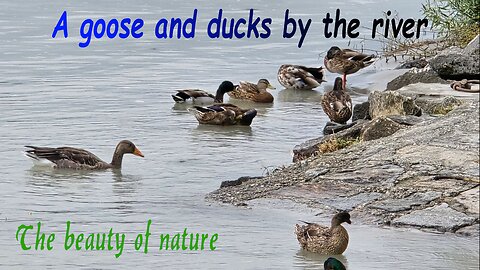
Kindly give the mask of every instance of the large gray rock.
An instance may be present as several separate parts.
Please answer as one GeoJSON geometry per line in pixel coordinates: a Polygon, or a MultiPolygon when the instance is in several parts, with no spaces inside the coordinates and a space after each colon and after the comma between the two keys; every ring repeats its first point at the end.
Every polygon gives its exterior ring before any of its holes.
{"type": "Polygon", "coordinates": [[[442,204],[421,210],[417,210],[393,220],[392,225],[406,225],[419,227],[426,228],[435,228],[439,230],[444,232],[448,231],[453,232],[459,228],[472,224],[476,219],[449,207],[447,203],[442,203],[442,204]]]}
{"type": "Polygon", "coordinates": [[[384,137],[389,136],[393,134],[402,128],[402,126],[396,122],[386,117],[378,117],[366,125],[364,127],[361,132],[361,136],[360,137],[361,141],[366,141],[375,140],[384,137]]]}
{"type": "Polygon", "coordinates": [[[478,51],[467,51],[457,48],[449,48],[430,60],[429,63],[431,67],[441,78],[446,79],[452,80],[471,79],[479,79],[480,75],[480,64],[478,51]]]}
{"type": "Polygon", "coordinates": [[[410,115],[421,116],[421,108],[417,106],[412,98],[404,96],[396,92],[392,91],[387,91],[381,92],[375,91],[370,94],[368,99],[369,103],[369,114],[372,119],[383,116],[398,115],[410,115]]]}
{"type": "Polygon", "coordinates": [[[352,122],[354,122],[357,120],[361,119],[365,119],[366,120],[371,119],[369,113],[369,102],[367,101],[362,103],[354,105],[353,110],[352,118],[352,122]]]}
{"type": "Polygon", "coordinates": [[[437,99],[433,99],[421,98],[416,100],[416,104],[424,110],[427,114],[438,115],[444,115],[451,111],[457,107],[461,106],[464,102],[457,98],[453,96],[448,96],[441,99],[435,98],[437,99]]]}
{"type": "Polygon", "coordinates": [[[447,84],[449,82],[439,77],[439,75],[432,70],[428,70],[419,72],[416,72],[412,70],[394,79],[387,84],[387,90],[397,90],[407,85],[418,83],[438,83],[447,84]]]}

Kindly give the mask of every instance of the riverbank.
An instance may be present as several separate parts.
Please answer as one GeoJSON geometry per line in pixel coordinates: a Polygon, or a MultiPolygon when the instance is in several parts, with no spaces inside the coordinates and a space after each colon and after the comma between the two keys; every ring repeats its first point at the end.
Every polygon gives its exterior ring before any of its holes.
{"type": "Polygon", "coordinates": [[[286,200],[305,205],[328,216],[339,210],[348,210],[356,221],[363,224],[411,227],[442,232],[453,232],[464,235],[479,236],[479,108],[478,93],[465,93],[452,90],[447,82],[449,78],[443,78],[432,68],[419,71],[415,69],[399,77],[410,77],[408,82],[397,78],[392,81],[402,81],[402,85],[393,91],[374,92],[370,94],[368,103],[357,106],[357,121],[348,128],[330,135],[311,140],[295,147],[293,164],[283,168],[278,168],[265,177],[243,178],[233,181],[225,181],[219,189],[207,195],[207,199],[246,207],[257,199],[286,200]],[[432,83],[416,82],[426,77],[422,72],[433,74],[436,79],[432,83]],[[341,143],[348,146],[332,147],[341,143]]]}

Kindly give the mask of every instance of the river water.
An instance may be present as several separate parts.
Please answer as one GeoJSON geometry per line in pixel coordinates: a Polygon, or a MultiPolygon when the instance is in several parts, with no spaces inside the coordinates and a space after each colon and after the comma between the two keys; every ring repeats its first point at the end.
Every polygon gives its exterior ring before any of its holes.
{"type": "MultiPolygon", "coordinates": [[[[205,194],[217,188],[222,180],[248,175],[261,175],[276,167],[290,163],[293,145],[318,136],[327,120],[319,104],[322,92],[332,87],[333,74],[327,74],[328,82],[315,91],[301,92],[283,90],[276,80],[277,69],[282,63],[321,65],[320,54],[333,45],[346,46],[349,40],[322,38],[321,17],[339,7],[347,18],[357,17],[366,25],[388,8],[399,11],[402,17],[420,17],[420,5],[415,1],[400,4],[396,1],[366,0],[351,0],[340,3],[300,1],[293,5],[291,1],[262,2],[248,1],[195,1],[191,3],[168,1],[49,1],[1,1],[0,6],[0,141],[2,148],[0,192],[0,269],[48,268],[123,269],[139,266],[143,268],[227,269],[319,269],[326,258],[300,251],[292,229],[299,218],[328,223],[328,220],[314,219],[312,210],[263,207],[246,209],[204,201],[205,194]],[[174,106],[170,96],[176,89],[196,87],[214,91],[221,81],[256,81],[264,76],[277,86],[274,105],[259,105],[237,101],[240,106],[255,106],[259,112],[251,127],[220,127],[200,126],[183,106],[174,106]],[[144,159],[126,155],[122,172],[83,172],[57,171],[33,166],[22,154],[24,145],[83,147],[109,161],[117,141],[131,139],[145,155],[144,159]],[[255,15],[272,18],[272,34],[268,39],[212,40],[205,36],[207,22],[216,15],[220,7],[229,18],[247,17],[249,8],[255,8],[255,15]],[[144,36],[139,39],[109,39],[93,40],[88,48],[80,49],[79,25],[87,18],[125,18],[141,18],[145,21],[144,36]],[[126,244],[122,256],[115,258],[116,251],[64,251],[63,240],[67,221],[71,221],[74,233],[108,233],[109,228],[126,234],[126,244]],[[179,233],[185,228],[190,232],[219,234],[216,251],[158,251],[159,233],[179,233]],[[186,18],[198,7],[197,35],[193,40],[158,40],[152,32],[158,18],[175,16],[186,18]],[[44,232],[57,234],[51,251],[22,250],[14,236],[20,224],[33,225],[40,221],[44,232]],[[297,48],[298,38],[283,39],[281,34],[284,12],[289,7],[291,16],[314,20],[301,49],[297,48]],[[144,232],[149,218],[153,221],[148,255],[134,249],[135,234],[144,232]],[[51,38],[52,31],[64,9],[68,12],[69,38],[51,38]]],[[[341,258],[351,269],[477,269],[479,260],[478,240],[409,230],[377,228],[357,224],[347,226],[352,242],[341,258]]],[[[349,83],[358,88],[352,95],[355,104],[366,99],[366,93],[385,83],[375,72],[382,68],[375,66],[349,77],[349,83]]],[[[27,244],[35,243],[34,230],[27,234],[27,244]]],[[[365,46],[378,49],[379,43],[366,41],[365,46]]],[[[370,31],[362,28],[360,33],[368,35],[370,31]]],[[[359,39],[351,41],[361,46],[359,39]]]]}

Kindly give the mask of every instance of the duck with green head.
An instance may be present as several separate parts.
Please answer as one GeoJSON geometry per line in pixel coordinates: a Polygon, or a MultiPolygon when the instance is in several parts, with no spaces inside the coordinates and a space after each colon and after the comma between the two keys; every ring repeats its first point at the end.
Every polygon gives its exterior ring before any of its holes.
{"type": "Polygon", "coordinates": [[[329,257],[324,263],[324,270],[346,270],[346,268],[343,264],[343,263],[336,259],[332,257],[329,257]]]}

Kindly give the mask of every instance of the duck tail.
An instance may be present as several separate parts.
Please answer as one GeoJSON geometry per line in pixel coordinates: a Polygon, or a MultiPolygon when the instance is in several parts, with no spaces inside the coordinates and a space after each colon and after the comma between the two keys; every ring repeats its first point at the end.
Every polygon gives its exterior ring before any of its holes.
{"type": "Polygon", "coordinates": [[[171,95],[173,99],[176,103],[184,103],[186,100],[184,98],[180,97],[177,95],[171,95]]]}
{"type": "Polygon", "coordinates": [[[240,122],[241,125],[250,126],[253,120],[257,114],[257,111],[255,109],[251,109],[244,113],[244,114],[241,119],[240,122]]]}

